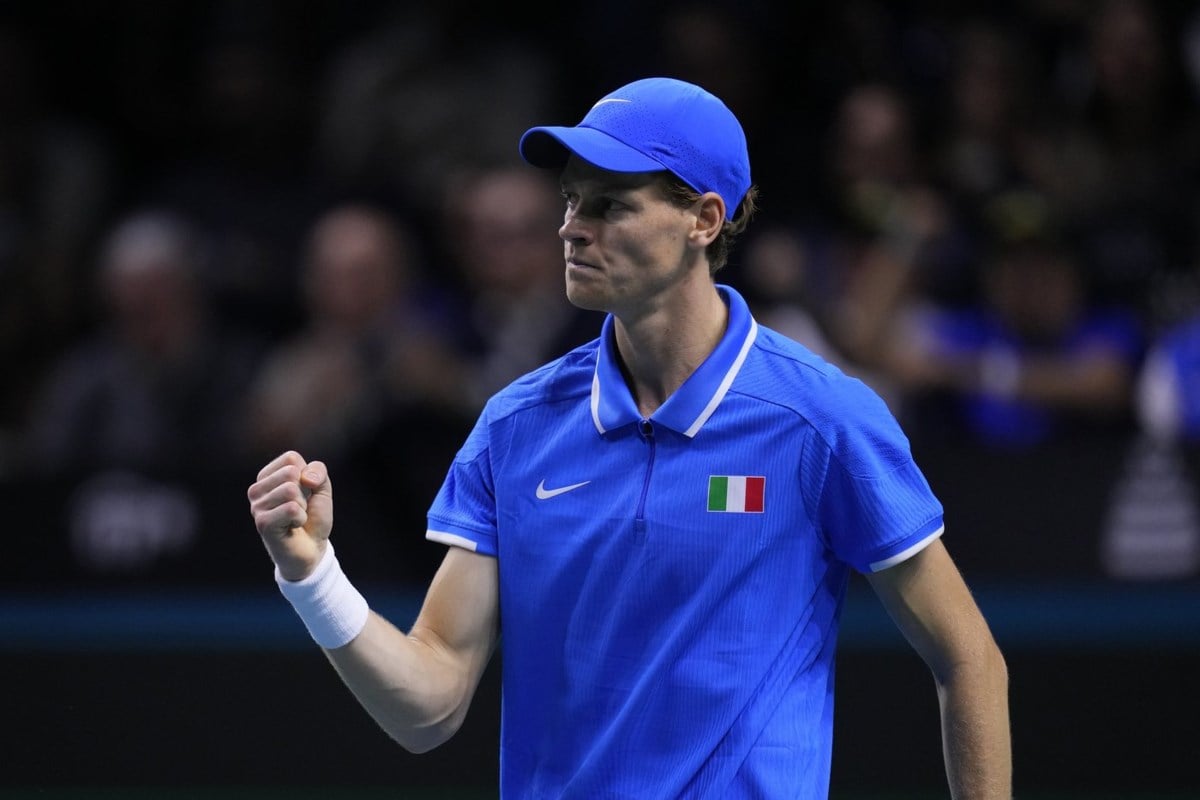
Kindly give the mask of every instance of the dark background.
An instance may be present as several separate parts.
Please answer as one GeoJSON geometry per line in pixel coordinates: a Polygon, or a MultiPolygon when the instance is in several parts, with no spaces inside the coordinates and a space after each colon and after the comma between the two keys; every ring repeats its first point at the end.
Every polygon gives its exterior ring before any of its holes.
{"type": "MultiPolygon", "coordinates": [[[[488,150],[515,156],[514,129],[577,119],[594,98],[637,76],[674,73],[719,89],[745,123],[764,204],[759,224],[820,228],[834,204],[827,181],[832,120],[842,98],[861,82],[884,80],[911,101],[919,148],[934,152],[945,135],[957,32],[980,19],[999,26],[1024,47],[1029,91],[1043,126],[1088,128],[1094,110],[1088,36],[1101,4],[1027,0],[985,13],[972,3],[747,3],[716,7],[730,36],[719,47],[687,47],[685,27],[667,25],[682,6],[656,2],[562,3],[539,9],[469,2],[76,2],[0,3],[0,504],[5,525],[0,574],[0,787],[2,796],[179,796],[193,788],[222,796],[316,789],[331,797],[382,787],[394,797],[489,796],[495,786],[499,664],[490,668],[462,733],[438,751],[416,758],[392,745],[350,698],[275,591],[244,500],[258,462],[232,453],[219,467],[183,460],[169,471],[37,470],[22,444],[41,384],[59,358],[97,329],[91,275],[104,234],[131,210],[154,205],[181,210],[233,254],[241,236],[260,249],[248,272],[216,276],[222,322],[272,343],[302,323],[293,289],[299,243],[316,212],[344,198],[368,198],[404,217],[435,254],[439,169],[488,150]],[[449,118],[436,132],[397,123],[374,145],[348,156],[354,115],[333,126],[339,76],[367,52],[391,55],[382,96],[420,99],[419,119],[449,118]],[[135,533],[126,550],[89,551],[107,527],[135,533]],[[240,280],[277,282],[274,294],[238,293],[240,280]]],[[[1195,442],[1156,447],[1132,418],[1025,448],[988,447],[926,417],[905,420],[918,461],[946,507],[947,542],[988,616],[1009,662],[1018,797],[1200,797],[1200,581],[1200,454],[1195,442]],[[1174,540],[1154,538],[1163,509],[1174,514],[1174,540]]],[[[851,588],[841,640],[833,797],[941,796],[943,784],[934,684],[859,580],[851,588]]],[[[368,598],[401,625],[410,620],[443,549],[421,539],[425,511],[470,417],[409,420],[428,435],[396,456],[405,463],[384,475],[361,462],[338,472],[339,555],[368,598]]],[[[1141,316],[1149,333],[1194,311],[1200,188],[1196,160],[1166,162],[1144,193],[1156,202],[1100,212],[1077,230],[1145,230],[1159,261],[1125,270],[1099,258],[1095,283],[1141,316]]],[[[1161,134],[1186,144],[1197,115],[1196,12],[1189,2],[1150,3],[1167,75],[1161,134]]],[[[460,289],[431,255],[429,280],[451,293],[460,289]]]]}

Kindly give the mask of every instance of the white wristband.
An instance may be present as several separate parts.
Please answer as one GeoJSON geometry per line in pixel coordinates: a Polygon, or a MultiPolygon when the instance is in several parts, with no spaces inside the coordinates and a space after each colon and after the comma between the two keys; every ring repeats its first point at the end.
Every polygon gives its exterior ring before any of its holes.
{"type": "Polygon", "coordinates": [[[327,650],[345,646],[361,632],[367,621],[369,613],[368,603],[349,581],[334,554],[332,544],[327,542],[326,552],[311,575],[297,582],[284,579],[276,566],[275,578],[282,594],[289,600],[316,643],[327,650]]]}

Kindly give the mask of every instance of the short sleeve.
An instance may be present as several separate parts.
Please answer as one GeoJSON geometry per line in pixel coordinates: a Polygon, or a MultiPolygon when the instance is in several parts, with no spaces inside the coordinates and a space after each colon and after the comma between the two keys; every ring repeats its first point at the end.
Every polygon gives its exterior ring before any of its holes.
{"type": "Polygon", "coordinates": [[[486,408],[449,468],[447,475],[428,512],[426,539],[495,557],[498,553],[494,480],[491,465],[487,412],[486,408]]]}
{"type": "Polygon", "coordinates": [[[913,458],[907,439],[881,399],[865,388],[846,413],[843,421],[823,436],[816,435],[806,444],[804,469],[822,478],[811,509],[821,533],[836,556],[861,572],[875,572],[904,561],[943,533],[943,508],[913,458]]]}

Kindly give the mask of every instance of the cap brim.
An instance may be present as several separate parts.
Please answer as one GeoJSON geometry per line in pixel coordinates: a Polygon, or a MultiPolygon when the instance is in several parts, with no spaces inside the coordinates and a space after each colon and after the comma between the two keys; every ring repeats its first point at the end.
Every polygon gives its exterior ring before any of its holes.
{"type": "Polygon", "coordinates": [[[532,165],[545,168],[562,168],[572,153],[593,165],[612,172],[653,172],[667,170],[662,164],[621,142],[608,134],[592,128],[576,127],[542,126],[530,129],[520,138],[519,149],[522,157],[532,165]]]}

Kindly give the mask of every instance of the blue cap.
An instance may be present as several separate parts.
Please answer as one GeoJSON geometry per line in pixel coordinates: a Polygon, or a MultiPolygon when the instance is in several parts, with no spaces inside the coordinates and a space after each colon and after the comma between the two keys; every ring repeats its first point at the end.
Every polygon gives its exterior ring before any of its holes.
{"type": "Polygon", "coordinates": [[[532,166],[562,169],[571,153],[602,169],[615,172],[635,172],[670,171],[697,192],[717,192],[726,204],[726,218],[731,220],[751,184],[749,159],[745,135],[736,117],[720,99],[698,86],[672,78],[647,78],[625,85],[599,100],[576,127],[540,126],[526,131],[519,143],[520,154],[532,166]]]}

